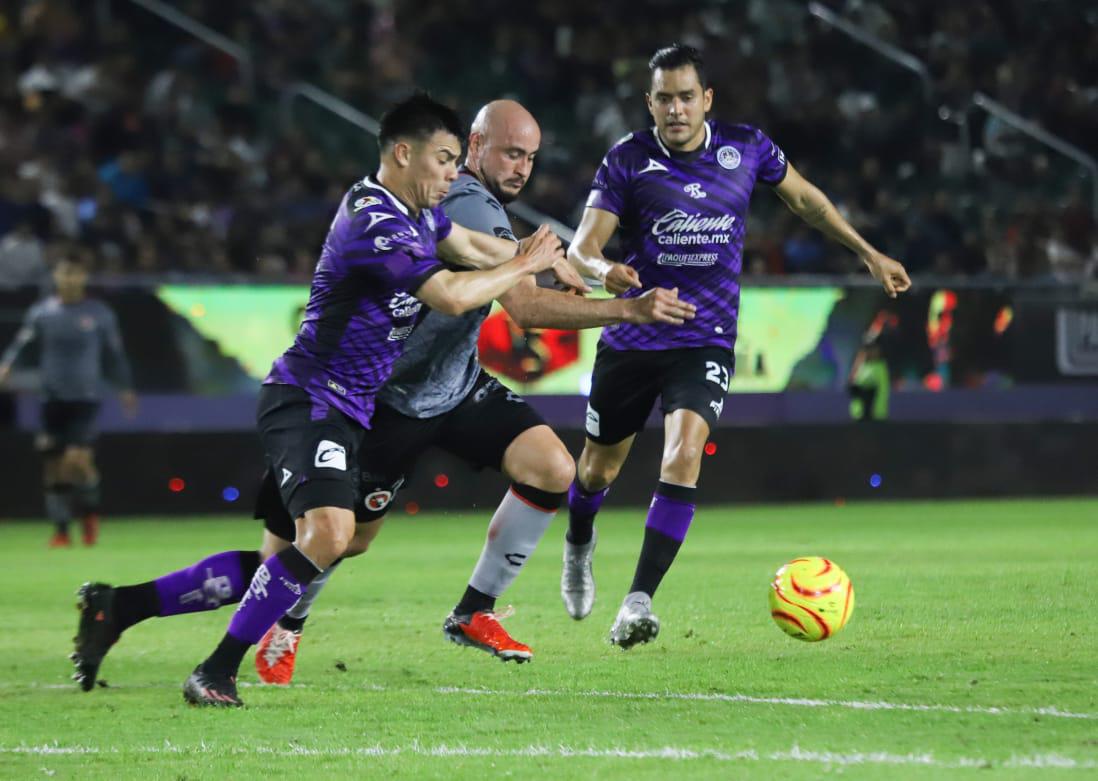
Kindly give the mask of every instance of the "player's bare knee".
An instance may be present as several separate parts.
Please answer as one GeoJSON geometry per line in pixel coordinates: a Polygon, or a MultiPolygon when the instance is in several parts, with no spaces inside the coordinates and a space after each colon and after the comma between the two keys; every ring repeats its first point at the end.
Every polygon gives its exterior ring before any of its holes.
{"type": "Polygon", "coordinates": [[[559,447],[545,454],[545,459],[541,464],[534,479],[525,482],[539,489],[553,493],[562,493],[568,490],[576,474],[575,462],[561,443],[559,447]]]}
{"type": "Polygon", "coordinates": [[[319,567],[325,568],[344,554],[354,536],[354,515],[348,510],[324,507],[307,511],[304,517],[298,524],[297,547],[319,567]]]}
{"type": "Polygon", "coordinates": [[[587,490],[596,491],[607,487],[616,479],[620,471],[620,464],[603,461],[589,461],[585,464],[581,459],[578,472],[580,484],[587,490]]]}

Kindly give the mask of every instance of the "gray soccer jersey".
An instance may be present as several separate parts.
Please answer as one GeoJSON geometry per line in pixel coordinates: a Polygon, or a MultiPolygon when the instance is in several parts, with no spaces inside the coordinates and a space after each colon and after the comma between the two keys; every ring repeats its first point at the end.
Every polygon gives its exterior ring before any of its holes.
{"type": "Polygon", "coordinates": [[[131,388],[131,372],[123,347],[116,318],[108,306],[100,301],[91,298],[67,305],[54,295],[34,305],[29,311],[21,328],[0,363],[11,364],[17,360],[22,350],[35,341],[39,345],[42,392],[45,399],[64,401],[97,401],[103,391],[104,365],[108,367],[108,375],[121,390],[131,388]]]}
{"type": "MultiPolygon", "coordinates": [[[[490,305],[456,316],[449,316],[431,310],[406,343],[403,355],[397,360],[391,377],[379,394],[379,400],[403,414],[417,419],[435,417],[453,409],[469,394],[479,373],[477,345],[480,328],[490,311],[490,305]]],[[[440,205],[452,221],[469,229],[508,239],[515,240],[504,208],[476,177],[464,171],[440,205]]]]}

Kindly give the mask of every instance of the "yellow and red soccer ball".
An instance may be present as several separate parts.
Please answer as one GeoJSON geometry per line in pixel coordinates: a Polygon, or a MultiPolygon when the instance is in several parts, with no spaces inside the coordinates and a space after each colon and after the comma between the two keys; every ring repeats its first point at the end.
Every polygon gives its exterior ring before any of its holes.
{"type": "Polygon", "coordinates": [[[797,639],[813,642],[828,639],[844,627],[852,615],[855,604],[854,591],[850,579],[840,567],[830,560],[819,557],[800,557],[792,560],[778,570],[772,582],[769,597],[772,619],[785,633],[797,639]]]}

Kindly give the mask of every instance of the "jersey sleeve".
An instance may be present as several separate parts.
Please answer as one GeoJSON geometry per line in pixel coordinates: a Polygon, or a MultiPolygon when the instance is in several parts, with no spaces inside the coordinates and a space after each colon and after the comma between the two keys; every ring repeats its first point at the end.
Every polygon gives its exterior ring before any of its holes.
{"type": "Polygon", "coordinates": [[[788,164],[784,152],[767,136],[760,130],[755,130],[758,163],[757,172],[757,180],[772,186],[780,184],[785,178],[788,168],[788,164]]]}
{"type": "Polygon", "coordinates": [[[131,368],[124,349],[117,318],[112,310],[104,304],[100,316],[105,349],[104,354],[108,362],[110,374],[116,386],[121,390],[131,390],[133,386],[131,368]]]}
{"type": "Polygon", "coordinates": [[[452,225],[451,218],[441,206],[432,208],[436,226],[436,242],[442,242],[448,237],[452,229],[452,225]]]}
{"type": "MultiPolygon", "coordinates": [[[[397,220],[374,219],[369,226],[347,244],[343,255],[353,274],[366,276],[373,283],[388,289],[414,292],[429,278],[445,268],[443,263],[434,256],[423,257],[414,238],[401,229],[402,223],[397,220]]],[[[447,236],[452,224],[446,219],[446,232],[447,236]]]]}
{"type": "Polygon", "coordinates": [[[38,337],[38,322],[41,310],[40,304],[35,304],[26,314],[23,321],[12,342],[0,358],[0,366],[11,366],[15,364],[23,350],[38,337]]]}
{"type": "Polygon", "coordinates": [[[468,229],[516,242],[507,214],[500,204],[484,193],[470,190],[456,194],[443,202],[443,207],[449,219],[468,229]]]}
{"type": "Polygon", "coordinates": [[[587,207],[601,209],[622,217],[626,210],[629,176],[624,162],[616,146],[606,155],[595,174],[589,196],[586,203],[587,207]]]}

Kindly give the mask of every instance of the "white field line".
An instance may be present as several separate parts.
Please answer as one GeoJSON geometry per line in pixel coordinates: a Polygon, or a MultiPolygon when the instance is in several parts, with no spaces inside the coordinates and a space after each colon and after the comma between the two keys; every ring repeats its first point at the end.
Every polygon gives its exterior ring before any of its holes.
{"type": "Polygon", "coordinates": [[[959,706],[940,704],[917,704],[880,701],[832,700],[801,698],[766,697],[743,694],[654,692],[580,691],[536,689],[510,691],[475,688],[441,687],[435,691],[444,694],[495,696],[568,697],[640,700],[669,700],[708,701],[818,708],[844,708],[856,710],[934,712],[991,715],[1038,715],[1057,718],[1076,719],[1098,719],[1098,713],[1072,712],[1055,707],[959,706]]]}
{"type": "Polygon", "coordinates": [[[936,768],[1030,768],[1076,770],[1098,770],[1098,761],[1077,759],[1057,754],[1016,755],[1000,760],[978,757],[937,758],[930,752],[899,754],[876,751],[839,752],[808,750],[794,744],[789,750],[768,752],[749,748],[737,751],[685,748],[668,746],[650,749],[575,747],[563,745],[532,745],[515,748],[491,748],[441,744],[427,745],[416,742],[401,746],[323,747],[249,747],[233,746],[220,749],[201,743],[195,746],[179,746],[166,742],[160,746],[141,746],[125,748],[51,744],[35,745],[0,746],[0,755],[63,756],[125,756],[131,754],[189,756],[258,756],[284,758],[301,757],[385,757],[408,756],[435,758],[467,757],[650,760],[678,761],[707,760],[722,762],[793,762],[832,766],[916,766],[936,768]]]}
{"type": "MultiPolygon", "coordinates": [[[[480,688],[440,687],[433,691],[441,694],[460,695],[514,697],[583,697],[630,700],[654,700],[742,703],[814,708],[843,708],[855,710],[876,711],[932,712],[1004,716],[1041,716],[1067,719],[1098,720],[1098,713],[1069,711],[1055,706],[996,706],[901,703],[896,702],[769,697],[744,694],[657,692],[583,691],[536,689],[507,691],[480,688]]],[[[76,690],[76,684],[0,684],[0,689],[76,690]]],[[[375,684],[366,684],[359,688],[378,693],[409,691],[375,684]]],[[[122,685],[114,689],[163,688],[154,684],[122,685]]],[[[240,682],[240,688],[279,688],[257,683],[240,682]]],[[[317,688],[306,684],[294,684],[291,688],[317,688]]]]}

